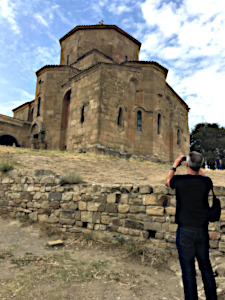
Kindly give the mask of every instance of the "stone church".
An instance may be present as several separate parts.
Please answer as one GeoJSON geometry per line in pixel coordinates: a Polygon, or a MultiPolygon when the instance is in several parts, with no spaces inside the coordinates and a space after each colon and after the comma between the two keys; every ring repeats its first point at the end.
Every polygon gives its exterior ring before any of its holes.
{"type": "Polygon", "coordinates": [[[89,151],[122,156],[141,156],[152,160],[171,161],[179,155],[189,152],[188,106],[166,81],[168,70],[157,62],[151,61],[139,61],[139,54],[141,43],[133,37],[115,25],[98,24],[87,26],[77,26],[60,39],[61,50],[60,65],[46,65],[37,71],[36,95],[34,100],[23,104],[13,110],[14,118],[0,115],[0,144],[14,145],[39,149],[52,149],[85,152],[89,151]]]}

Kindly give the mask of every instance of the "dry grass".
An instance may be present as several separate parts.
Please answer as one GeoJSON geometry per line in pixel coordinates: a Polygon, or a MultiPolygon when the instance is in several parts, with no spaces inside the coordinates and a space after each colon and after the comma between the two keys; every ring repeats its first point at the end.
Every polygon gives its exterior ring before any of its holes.
{"type": "MultiPolygon", "coordinates": [[[[71,173],[80,175],[83,181],[94,183],[105,183],[109,184],[118,183],[125,184],[129,183],[134,184],[148,184],[152,185],[159,184],[164,184],[165,178],[171,165],[168,163],[158,163],[131,158],[129,160],[89,153],[84,154],[72,152],[66,152],[46,150],[37,150],[0,146],[0,158],[16,161],[16,168],[25,168],[50,170],[63,176],[67,176],[71,173]]],[[[204,171],[206,175],[212,178],[214,185],[225,186],[225,170],[221,171],[205,170],[204,171]]],[[[185,174],[185,166],[183,165],[178,169],[177,174],[185,174]]]]}

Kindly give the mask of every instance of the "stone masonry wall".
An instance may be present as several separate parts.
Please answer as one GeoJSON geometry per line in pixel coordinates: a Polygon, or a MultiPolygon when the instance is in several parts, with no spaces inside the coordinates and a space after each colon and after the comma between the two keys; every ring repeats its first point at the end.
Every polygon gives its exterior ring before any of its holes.
{"type": "MultiPolygon", "coordinates": [[[[12,217],[28,216],[31,220],[51,224],[59,228],[64,231],[72,233],[82,233],[89,234],[98,239],[116,240],[125,241],[129,239],[146,242],[162,248],[174,248],[176,231],[177,226],[174,222],[175,208],[175,198],[174,191],[162,185],[156,185],[114,184],[112,185],[87,183],[75,184],[65,184],[59,175],[53,174],[49,171],[37,170],[14,170],[0,176],[0,212],[8,214],[12,217]]],[[[225,187],[215,187],[215,193],[221,199],[222,211],[220,222],[212,223],[209,226],[210,244],[211,248],[225,252],[225,187]]]]}

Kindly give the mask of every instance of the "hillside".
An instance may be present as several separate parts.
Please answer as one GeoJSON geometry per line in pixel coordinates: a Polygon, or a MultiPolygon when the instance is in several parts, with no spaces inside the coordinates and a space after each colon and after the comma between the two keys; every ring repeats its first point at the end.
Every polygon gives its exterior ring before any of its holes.
{"type": "MultiPolygon", "coordinates": [[[[143,161],[139,159],[131,159],[129,160],[100,155],[92,154],[91,153],[83,154],[72,152],[65,152],[45,150],[36,150],[20,148],[16,148],[4,146],[0,146],[0,160],[8,159],[14,161],[16,168],[33,169],[45,169],[50,170],[61,175],[65,175],[71,172],[76,172],[81,174],[84,181],[94,183],[104,183],[108,184],[119,183],[148,184],[152,185],[159,184],[164,184],[165,178],[171,165],[169,164],[158,163],[147,161],[143,161]]],[[[225,186],[225,170],[221,171],[204,170],[205,174],[210,177],[216,186],[225,186]]],[[[181,174],[185,173],[185,163],[178,169],[177,174],[181,174]]]]}

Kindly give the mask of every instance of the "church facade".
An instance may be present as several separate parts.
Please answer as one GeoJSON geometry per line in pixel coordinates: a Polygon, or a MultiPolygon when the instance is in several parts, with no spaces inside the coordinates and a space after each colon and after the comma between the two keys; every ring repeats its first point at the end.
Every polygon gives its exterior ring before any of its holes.
{"type": "Polygon", "coordinates": [[[14,119],[0,114],[0,144],[4,144],[7,140],[23,147],[30,147],[40,149],[51,149],[86,152],[91,151],[122,156],[133,155],[161,161],[171,161],[179,155],[189,152],[188,106],[168,84],[166,80],[168,70],[156,62],[150,61],[139,61],[140,42],[115,25],[100,25],[77,26],[60,39],[61,50],[60,65],[47,65],[36,71],[37,81],[35,99],[14,109],[14,119]]]}

